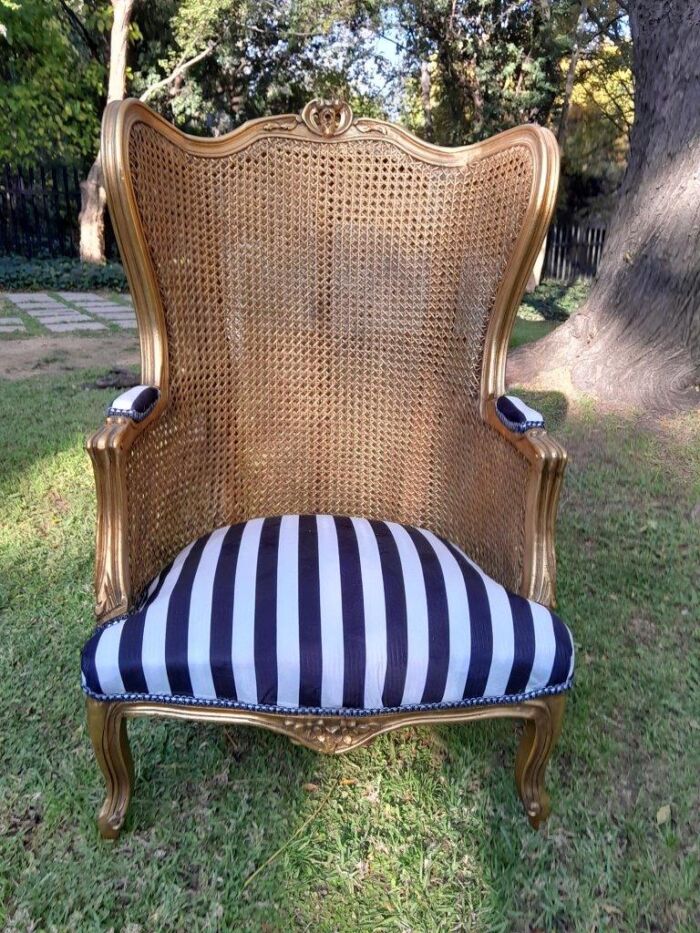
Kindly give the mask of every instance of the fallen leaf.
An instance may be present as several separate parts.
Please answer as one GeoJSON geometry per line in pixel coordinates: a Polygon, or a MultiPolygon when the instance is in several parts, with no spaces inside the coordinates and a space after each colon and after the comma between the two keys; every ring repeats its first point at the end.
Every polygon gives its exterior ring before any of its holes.
{"type": "Polygon", "coordinates": [[[671,815],[671,808],[669,804],[667,804],[660,807],[657,811],[656,815],[656,819],[657,825],[662,825],[670,821],[671,815]]]}
{"type": "Polygon", "coordinates": [[[312,782],[307,782],[302,785],[302,788],[308,792],[313,793],[317,792],[319,790],[319,786],[312,782]]]}

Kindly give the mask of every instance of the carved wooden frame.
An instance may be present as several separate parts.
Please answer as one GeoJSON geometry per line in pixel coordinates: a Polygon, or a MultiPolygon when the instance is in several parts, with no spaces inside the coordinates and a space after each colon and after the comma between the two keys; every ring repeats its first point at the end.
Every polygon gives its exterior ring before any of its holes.
{"type": "MultiPolygon", "coordinates": [[[[520,126],[476,145],[450,149],[427,144],[399,126],[367,118],[354,118],[348,105],[339,101],[311,101],[300,114],[252,120],[226,136],[211,140],[186,136],[137,100],[108,103],[102,126],[102,155],[109,208],[133,298],[140,334],[142,383],[159,387],[160,399],[150,414],[138,424],[123,416],[111,416],[87,442],[96,480],[97,512],[95,583],[97,620],[101,623],[127,611],[138,594],[132,593],[129,576],[126,465],[134,440],[156,422],[168,406],[168,355],[164,311],[147,247],[127,166],[130,129],[136,121],[151,125],[186,152],[213,157],[234,152],[267,135],[311,139],[321,144],[371,136],[384,138],[416,158],[440,166],[460,166],[518,144],[528,147],[533,157],[533,187],[529,207],[509,265],[498,292],[486,337],[481,382],[481,417],[531,464],[525,508],[525,554],[520,594],[548,605],[555,604],[555,563],[554,530],[559,494],[566,462],[566,451],[542,429],[516,435],[504,426],[496,414],[496,400],[504,391],[506,354],[516,311],[547,230],[555,204],[559,158],[557,143],[550,131],[532,125],[520,126]]],[[[103,837],[116,838],[122,826],[130,798],[133,773],[126,732],[125,718],[145,715],[258,726],[289,736],[293,741],[319,751],[339,754],[364,744],[379,734],[407,725],[456,722],[488,718],[521,718],[527,722],[516,761],[516,782],[530,822],[537,828],[550,812],[542,781],[547,759],[561,728],[565,697],[558,695],[519,703],[446,710],[398,713],[358,718],[275,714],[204,706],[87,700],[89,731],[107,786],[107,797],[97,822],[103,837]]]]}

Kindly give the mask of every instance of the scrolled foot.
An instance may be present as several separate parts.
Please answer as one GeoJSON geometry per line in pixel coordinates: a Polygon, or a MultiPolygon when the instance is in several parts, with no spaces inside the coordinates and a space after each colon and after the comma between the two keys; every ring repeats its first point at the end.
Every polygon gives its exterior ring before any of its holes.
{"type": "Polygon", "coordinates": [[[131,797],[133,782],[133,765],[127,735],[126,724],[120,704],[99,702],[88,697],[87,702],[88,726],[96,758],[105,779],[107,791],[106,797],[97,819],[98,827],[102,838],[114,840],[118,838],[126,816],[131,797]]]}
{"type": "Polygon", "coordinates": [[[516,760],[516,782],[521,800],[531,825],[537,830],[545,822],[551,811],[549,796],[544,786],[545,771],[551,753],[555,745],[561,730],[565,701],[563,694],[531,701],[528,705],[532,714],[526,721],[516,760]]]}

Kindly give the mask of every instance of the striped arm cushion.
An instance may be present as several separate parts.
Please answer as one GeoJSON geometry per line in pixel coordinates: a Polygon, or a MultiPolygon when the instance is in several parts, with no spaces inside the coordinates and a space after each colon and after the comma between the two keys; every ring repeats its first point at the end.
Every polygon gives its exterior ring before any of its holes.
{"type": "Polygon", "coordinates": [[[504,590],[451,543],[428,531],[397,523],[326,515],[289,515],[248,521],[219,529],[187,546],[151,584],[138,610],[97,630],[82,651],[83,690],[97,699],[148,699],[297,712],[357,714],[401,709],[511,702],[568,689],[573,673],[573,642],[567,626],[547,608],[504,590]]]}
{"type": "Polygon", "coordinates": [[[160,396],[159,390],[153,386],[137,385],[118,396],[107,409],[107,415],[128,417],[135,421],[143,420],[154,407],[160,396]]]}
{"type": "Polygon", "coordinates": [[[496,405],[497,414],[503,424],[511,430],[520,433],[532,428],[543,428],[545,423],[543,417],[539,412],[525,404],[521,399],[510,395],[503,395],[498,398],[496,405]]]}

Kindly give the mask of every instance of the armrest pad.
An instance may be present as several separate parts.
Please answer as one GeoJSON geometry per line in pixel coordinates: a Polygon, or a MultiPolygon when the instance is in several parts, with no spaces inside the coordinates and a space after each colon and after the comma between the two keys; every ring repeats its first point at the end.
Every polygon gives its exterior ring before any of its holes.
{"type": "Polygon", "coordinates": [[[522,433],[532,428],[544,428],[544,419],[541,414],[527,405],[521,400],[514,396],[504,395],[498,398],[496,405],[496,411],[500,420],[508,429],[517,433],[522,433]]]}
{"type": "Polygon", "coordinates": [[[118,396],[107,409],[107,416],[120,416],[130,418],[134,421],[141,421],[150,413],[158,401],[160,396],[159,390],[151,386],[137,385],[118,396]]]}

